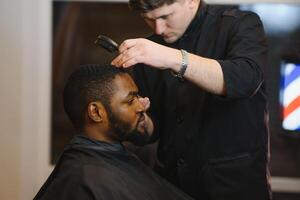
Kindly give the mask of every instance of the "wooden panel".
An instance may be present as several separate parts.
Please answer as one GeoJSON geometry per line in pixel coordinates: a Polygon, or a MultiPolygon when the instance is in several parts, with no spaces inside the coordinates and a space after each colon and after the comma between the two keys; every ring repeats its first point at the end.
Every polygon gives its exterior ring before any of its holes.
{"type": "Polygon", "coordinates": [[[71,138],[75,131],[69,120],[64,112],[62,98],[62,94],[66,79],[76,66],[83,64],[99,63],[108,64],[116,54],[111,54],[93,44],[99,33],[110,37],[119,44],[125,39],[139,37],[144,37],[151,34],[150,30],[138,14],[130,11],[128,7],[127,3],[74,2],[53,2],[53,38],[52,83],[52,147],[51,151],[52,159],[52,164],[56,160],[65,145],[71,138]]]}

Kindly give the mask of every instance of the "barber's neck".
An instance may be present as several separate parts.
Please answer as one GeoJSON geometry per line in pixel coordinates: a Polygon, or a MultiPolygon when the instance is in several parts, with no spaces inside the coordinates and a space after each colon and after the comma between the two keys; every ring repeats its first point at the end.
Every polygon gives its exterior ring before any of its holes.
{"type": "Polygon", "coordinates": [[[196,6],[194,11],[193,14],[194,14],[193,19],[194,19],[197,13],[197,11],[198,11],[200,6],[202,2],[201,0],[195,0],[198,2],[197,6],[196,6]]]}

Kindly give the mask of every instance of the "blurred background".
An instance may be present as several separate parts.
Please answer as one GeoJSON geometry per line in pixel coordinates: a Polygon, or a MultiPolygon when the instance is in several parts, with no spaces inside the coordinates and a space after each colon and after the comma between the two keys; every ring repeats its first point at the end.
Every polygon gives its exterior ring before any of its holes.
{"type": "MultiPolygon", "coordinates": [[[[130,11],[126,1],[103,1],[99,0],[87,1],[17,0],[0,0],[0,54],[1,58],[0,77],[0,107],[2,115],[0,117],[0,199],[32,199],[53,168],[56,161],[64,146],[74,134],[74,130],[63,110],[61,95],[66,79],[77,65],[90,63],[109,63],[114,56],[93,44],[99,33],[110,37],[119,43],[128,38],[145,37],[152,33],[137,13],[130,11]]],[[[274,193],[274,200],[300,200],[300,0],[275,0],[271,1],[243,0],[207,0],[208,3],[221,4],[230,4],[245,10],[255,11],[263,21],[269,45],[269,65],[265,68],[270,114],[271,163],[272,186],[274,193]]],[[[140,149],[136,149],[138,153],[145,162],[152,165],[155,145],[140,149]]]]}

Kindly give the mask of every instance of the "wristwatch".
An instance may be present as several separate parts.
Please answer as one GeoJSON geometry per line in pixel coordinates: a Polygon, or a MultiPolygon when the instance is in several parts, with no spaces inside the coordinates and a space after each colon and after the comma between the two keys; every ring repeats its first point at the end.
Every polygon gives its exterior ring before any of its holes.
{"type": "Polygon", "coordinates": [[[188,64],[188,52],[182,49],[179,51],[181,51],[182,57],[182,61],[180,71],[179,69],[178,73],[174,73],[175,77],[177,77],[180,81],[184,81],[184,74],[187,68],[188,64]]]}

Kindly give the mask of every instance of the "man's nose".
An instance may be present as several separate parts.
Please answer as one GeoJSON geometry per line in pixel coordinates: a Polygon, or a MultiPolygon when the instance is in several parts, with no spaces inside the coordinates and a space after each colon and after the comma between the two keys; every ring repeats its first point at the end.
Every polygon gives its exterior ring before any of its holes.
{"type": "Polygon", "coordinates": [[[155,22],[155,33],[158,35],[162,35],[164,32],[166,27],[165,22],[161,19],[156,19],[155,22]]]}

